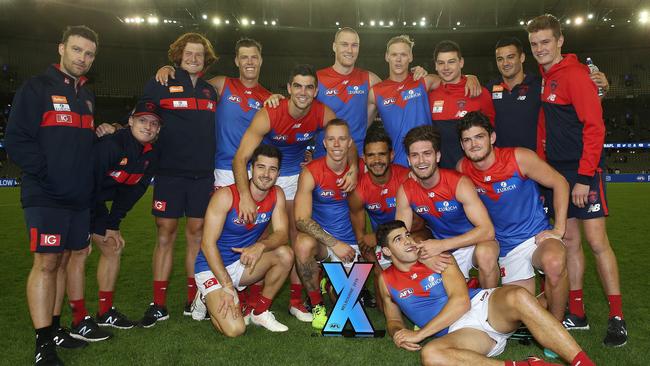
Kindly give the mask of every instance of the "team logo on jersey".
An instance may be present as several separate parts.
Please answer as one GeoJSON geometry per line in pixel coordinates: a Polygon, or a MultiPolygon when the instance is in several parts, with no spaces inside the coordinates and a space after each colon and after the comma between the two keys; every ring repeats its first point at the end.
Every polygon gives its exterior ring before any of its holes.
{"type": "Polygon", "coordinates": [[[476,190],[479,195],[483,195],[486,194],[486,190],[485,189],[481,187],[477,187],[476,190]]]}
{"type": "Polygon", "coordinates": [[[228,101],[238,104],[241,103],[241,98],[239,96],[235,95],[231,95],[228,97],[228,101]]]}
{"type": "Polygon", "coordinates": [[[467,112],[468,111],[464,110],[466,106],[466,102],[464,99],[460,99],[456,102],[458,109],[458,110],[456,114],[455,115],[456,118],[460,118],[464,117],[467,113],[467,112]]]}
{"type": "Polygon", "coordinates": [[[499,194],[517,189],[517,184],[513,182],[513,179],[508,179],[510,180],[503,181],[496,183],[493,184],[493,189],[495,193],[499,194]]]}
{"type": "Polygon", "coordinates": [[[419,214],[428,213],[429,211],[429,207],[427,206],[418,206],[417,208],[416,206],[415,212],[419,214]]]}
{"type": "Polygon", "coordinates": [[[442,278],[441,277],[437,277],[433,275],[431,275],[424,279],[421,283],[422,288],[423,286],[424,291],[428,291],[434,287],[442,282],[442,278]]]}
{"type": "Polygon", "coordinates": [[[492,86],[492,92],[501,92],[505,89],[504,88],[502,85],[496,84],[492,86]]]}
{"type": "Polygon", "coordinates": [[[556,100],[557,96],[555,93],[556,88],[557,90],[558,82],[555,80],[551,80],[550,84],[550,88],[551,92],[546,99],[549,101],[553,102],[556,100]]]}
{"type": "Polygon", "coordinates": [[[323,190],[320,194],[321,197],[326,198],[333,198],[335,196],[335,192],[332,190],[323,190]]]}
{"type": "Polygon", "coordinates": [[[201,90],[203,91],[202,92],[205,97],[209,99],[212,97],[212,94],[210,90],[211,89],[205,88],[201,90]]]}
{"type": "Polygon", "coordinates": [[[429,198],[434,198],[435,196],[435,192],[428,192],[427,195],[429,198]]]}
{"type": "Polygon", "coordinates": [[[490,182],[492,179],[492,177],[488,175],[489,176],[485,176],[484,178],[484,182],[490,182]]]}
{"type": "Polygon", "coordinates": [[[40,245],[42,246],[57,247],[61,245],[61,236],[57,234],[40,234],[40,245]]]}
{"type": "Polygon", "coordinates": [[[312,138],[313,134],[308,132],[306,133],[297,133],[296,136],[296,141],[301,142],[308,141],[312,138]]]}
{"type": "Polygon", "coordinates": [[[262,212],[264,213],[258,213],[257,218],[256,216],[255,224],[260,224],[268,222],[271,218],[271,214],[267,212],[262,212]]]}
{"type": "Polygon", "coordinates": [[[182,93],[184,90],[183,86],[170,86],[169,88],[169,92],[172,93],[182,93]]]}
{"type": "Polygon", "coordinates": [[[452,212],[458,210],[459,207],[456,201],[444,201],[442,202],[435,202],[436,210],[441,213],[446,212],[452,212]]]}
{"type": "Polygon", "coordinates": [[[525,100],[529,89],[528,85],[521,85],[518,90],[518,95],[517,100],[523,101],[524,100],[525,100]]]}
{"type": "Polygon", "coordinates": [[[128,161],[128,159],[129,158],[125,157],[123,158],[122,158],[119,164],[120,166],[124,166],[127,165],[128,161]]]}
{"type": "Polygon", "coordinates": [[[252,95],[252,91],[248,90],[246,90],[245,89],[244,94],[248,95],[252,95]]]}
{"type": "Polygon", "coordinates": [[[56,122],[59,123],[72,123],[72,116],[67,114],[56,114],[56,122]]]}
{"type": "Polygon", "coordinates": [[[153,203],[153,209],[157,211],[164,212],[166,211],[166,201],[154,200],[153,203]]]}
{"type": "Polygon", "coordinates": [[[336,89],[327,89],[325,93],[325,96],[334,96],[338,95],[338,90],[336,89]]]}
{"type": "Polygon", "coordinates": [[[359,88],[361,87],[354,85],[356,86],[349,86],[347,87],[347,91],[348,95],[361,95],[365,94],[365,90],[363,88],[359,88]]]}
{"type": "Polygon", "coordinates": [[[54,110],[57,111],[69,111],[71,110],[69,104],[67,104],[53,103],[54,110]]]}
{"type": "Polygon", "coordinates": [[[380,193],[380,195],[384,195],[388,194],[388,188],[384,188],[380,193]]]}
{"type": "Polygon", "coordinates": [[[590,190],[588,194],[588,199],[589,203],[593,204],[594,203],[598,200],[598,194],[596,191],[592,190],[590,190]]]}
{"type": "Polygon", "coordinates": [[[388,208],[395,208],[396,206],[396,198],[394,197],[390,197],[386,198],[386,203],[388,208]]]}
{"type": "Polygon", "coordinates": [[[173,100],[173,107],[176,108],[188,108],[188,102],[185,100],[173,100]]]}
{"type": "Polygon", "coordinates": [[[399,298],[402,299],[408,298],[410,296],[414,294],[414,290],[411,288],[406,288],[408,289],[404,289],[399,292],[399,298]]]}
{"type": "Polygon", "coordinates": [[[437,100],[433,102],[432,113],[442,113],[443,111],[444,104],[444,100],[437,100]]]}
{"type": "Polygon", "coordinates": [[[406,101],[411,99],[420,97],[421,96],[421,92],[419,90],[415,89],[410,89],[403,91],[400,93],[402,98],[402,100],[406,101]]]}
{"type": "Polygon", "coordinates": [[[383,106],[388,106],[394,104],[395,104],[396,101],[394,97],[390,97],[383,100],[383,106]]]}
{"type": "Polygon", "coordinates": [[[381,204],[379,203],[371,203],[366,205],[366,209],[370,211],[379,211],[381,208],[381,204]]]}
{"type": "Polygon", "coordinates": [[[493,92],[492,94],[492,98],[493,100],[497,100],[502,99],[502,92],[493,92]]]}
{"type": "Polygon", "coordinates": [[[288,136],[286,135],[276,135],[272,137],[272,140],[276,141],[280,141],[284,142],[288,140],[288,136]]]}
{"type": "Polygon", "coordinates": [[[243,226],[247,224],[246,220],[237,216],[235,216],[232,221],[233,223],[234,224],[238,226],[243,226]]]}
{"type": "Polygon", "coordinates": [[[301,123],[296,123],[298,124],[294,124],[292,127],[292,129],[296,129],[301,127],[301,123]]]}
{"type": "Polygon", "coordinates": [[[252,109],[259,110],[263,107],[262,106],[261,102],[254,99],[248,99],[248,107],[252,109]]]}
{"type": "Polygon", "coordinates": [[[418,274],[417,273],[413,273],[412,275],[411,273],[410,279],[413,280],[417,279],[418,278],[418,274]]]}
{"type": "Polygon", "coordinates": [[[51,98],[53,103],[58,104],[67,104],[68,102],[66,97],[64,96],[52,95],[52,97],[51,98]]]}

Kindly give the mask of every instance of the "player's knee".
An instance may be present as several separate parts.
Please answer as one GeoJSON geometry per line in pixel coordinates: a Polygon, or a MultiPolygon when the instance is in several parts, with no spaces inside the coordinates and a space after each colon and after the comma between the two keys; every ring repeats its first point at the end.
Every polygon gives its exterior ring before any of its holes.
{"type": "Polygon", "coordinates": [[[236,322],[231,324],[227,327],[223,327],[222,332],[226,337],[233,338],[238,337],[244,334],[246,329],[245,325],[243,321],[239,322],[236,322]]]}
{"type": "Polygon", "coordinates": [[[290,269],[294,262],[294,252],[290,247],[286,245],[282,245],[274,250],[276,256],[280,265],[290,269]]]}
{"type": "Polygon", "coordinates": [[[498,245],[496,241],[489,241],[487,242],[483,242],[479,245],[476,246],[474,254],[476,259],[477,264],[480,269],[484,269],[488,270],[496,267],[499,253],[499,249],[498,245]]]}
{"type": "Polygon", "coordinates": [[[433,342],[431,342],[422,349],[421,354],[421,361],[422,365],[429,366],[444,366],[453,364],[449,357],[447,349],[439,347],[433,342]]]}
{"type": "Polygon", "coordinates": [[[510,309],[520,309],[524,307],[534,305],[539,306],[539,305],[536,299],[526,288],[518,286],[508,286],[506,294],[506,302],[510,309]]]}
{"type": "Polygon", "coordinates": [[[556,281],[567,274],[566,263],[566,253],[563,249],[561,250],[555,250],[545,254],[542,258],[542,269],[547,277],[552,282],[556,281]]]}
{"type": "Polygon", "coordinates": [[[297,260],[305,260],[311,257],[313,257],[313,253],[315,248],[315,241],[310,238],[309,236],[299,234],[293,249],[294,249],[294,253],[297,260]]]}
{"type": "Polygon", "coordinates": [[[84,260],[89,256],[90,252],[90,246],[86,246],[88,247],[79,250],[75,250],[71,251],[71,256],[70,260],[78,261],[80,260],[84,260]]]}
{"type": "Polygon", "coordinates": [[[61,266],[62,260],[62,253],[36,253],[33,264],[33,270],[46,274],[53,274],[57,272],[61,266]]]}

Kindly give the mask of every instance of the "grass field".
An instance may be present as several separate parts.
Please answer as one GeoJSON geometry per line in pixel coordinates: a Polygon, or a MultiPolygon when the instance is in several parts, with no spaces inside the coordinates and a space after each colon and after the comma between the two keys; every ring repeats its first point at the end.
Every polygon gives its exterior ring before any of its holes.
{"type": "MultiPolygon", "coordinates": [[[[181,315],[185,297],[185,278],[182,261],[185,240],[180,234],[176,249],[176,259],[168,295],[168,307],[172,317],[150,329],[115,330],[113,340],[91,345],[83,350],[60,350],[59,355],[69,365],[114,365],[137,364],[195,365],[199,364],[230,365],[398,365],[419,363],[419,354],[397,349],[388,336],[382,339],[320,338],[311,336],[310,325],[298,322],[286,312],[288,289],[283,289],[273,306],[277,318],[291,328],[287,333],[275,334],[249,325],[246,335],[237,339],[227,339],[215,332],[209,322],[196,322],[181,315]]],[[[618,184],[608,185],[611,215],[608,221],[609,235],[618,257],[622,282],[623,301],[630,339],[625,347],[617,349],[606,348],[601,344],[606,328],[607,304],[597,278],[592,256],[587,254],[588,262],[585,284],[585,295],[591,331],[572,333],[597,365],[637,365],[648,364],[644,351],[650,344],[650,301],[644,279],[648,272],[650,230],[645,212],[650,201],[650,184],[618,184]]],[[[0,337],[0,349],[7,351],[0,359],[1,365],[26,365],[33,362],[34,336],[25,297],[25,284],[32,260],[26,236],[18,189],[0,188],[0,243],[6,249],[0,260],[0,323],[6,333],[0,337]]],[[[149,211],[151,196],[149,191],[123,223],[122,231],[127,243],[123,257],[121,274],[118,281],[115,304],[122,312],[135,319],[140,318],[151,299],[151,257],[154,241],[154,225],[149,211]]],[[[98,251],[94,250],[88,261],[86,295],[87,307],[92,314],[97,310],[97,293],[95,277],[98,251]]],[[[542,351],[537,346],[523,346],[511,341],[501,359],[521,359],[529,355],[541,355],[542,351]]],[[[377,311],[369,308],[368,312],[376,329],[384,329],[383,316],[377,311]]],[[[70,324],[70,310],[66,306],[61,323],[70,324]]]]}

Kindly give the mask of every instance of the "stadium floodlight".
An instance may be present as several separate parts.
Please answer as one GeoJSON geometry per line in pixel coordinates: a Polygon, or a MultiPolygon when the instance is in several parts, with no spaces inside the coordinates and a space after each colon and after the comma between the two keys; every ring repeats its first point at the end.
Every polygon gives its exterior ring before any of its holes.
{"type": "Polygon", "coordinates": [[[375,26],[375,24],[376,24],[374,20],[371,20],[370,22],[370,26],[375,26]]]}
{"type": "Polygon", "coordinates": [[[644,10],[639,13],[639,22],[644,23],[644,24],[648,22],[649,19],[648,14],[649,16],[648,11],[644,10]]]}
{"type": "Polygon", "coordinates": [[[455,27],[453,27],[452,30],[457,30],[457,28],[455,27]]]}
{"type": "Polygon", "coordinates": [[[154,25],[152,24],[157,24],[159,23],[159,19],[158,18],[154,16],[151,16],[147,18],[147,23],[151,24],[154,25]]]}
{"type": "Polygon", "coordinates": [[[412,24],[414,26],[418,25],[416,24],[418,23],[414,21],[412,24]]]}
{"type": "Polygon", "coordinates": [[[207,14],[202,14],[202,19],[207,20],[208,17],[207,14]]]}
{"type": "Polygon", "coordinates": [[[391,26],[391,28],[394,24],[394,22],[393,21],[389,21],[389,26],[391,26]]]}
{"type": "Polygon", "coordinates": [[[215,25],[220,25],[221,23],[221,19],[219,17],[215,17],[212,19],[212,23],[215,25]]]}
{"type": "Polygon", "coordinates": [[[240,23],[244,26],[248,26],[250,23],[248,19],[246,18],[242,18],[240,21],[240,23]]]}
{"type": "Polygon", "coordinates": [[[364,26],[364,22],[363,21],[359,23],[360,26],[364,26]]]}
{"type": "Polygon", "coordinates": [[[524,24],[525,26],[525,23],[522,19],[521,21],[520,19],[519,24],[523,26],[524,24]]]}
{"type": "Polygon", "coordinates": [[[126,23],[130,23],[131,21],[131,19],[129,18],[124,18],[124,22],[126,23]]]}
{"type": "Polygon", "coordinates": [[[566,19],[565,24],[570,25],[571,23],[571,19],[566,19]]]}
{"type": "Polygon", "coordinates": [[[406,26],[407,24],[407,22],[405,21],[403,21],[403,26],[406,26]]]}
{"type": "Polygon", "coordinates": [[[460,26],[461,24],[460,20],[459,22],[458,20],[456,23],[457,26],[460,26]]]}
{"type": "Polygon", "coordinates": [[[272,22],[271,20],[271,25],[274,26],[277,24],[275,20],[273,20],[272,22]]]}
{"type": "Polygon", "coordinates": [[[424,27],[426,24],[427,23],[423,20],[419,22],[420,26],[424,27]]]}
{"type": "Polygon", "coordinates": [[[379,21],[379,26],[384,26],[384,21],[382,20],[379,21]]]}
{"type": "Polygon", "coordinates": [[[268,21],[264,20],[263,23],[264,25],[268,25],[268,21]]]}
{"type": "Polygon", "coordinates": [[[256,24],[255,20],[251,20],[251,25],[255,25],[256,24]]]}
{"type": "Polygon", "coordinates": [[[335,25],[338,26],[341,24],[337,21],[336,23],[335,21],[335,25]]]}
{"type": "Polygon", "coordinates": [[[424,17],[422,17],[421,20],[422,22],[426,22],[426,18],[424,17]]]}
{"type": "Polygon", "coordinates": [[[587,17],[589,20],[592,20],[594,17],[593,13],[589,13],[587,17]]]}
{"type": "Polygon", "coordinates": [[[227,18],[225,21],[225,25],[226,23],[227,25],[231,23],[230,22],[227,18]]]}
{"type": "Polygon", "coordinates": [[[584,21],[583,17],[579,16],[574,19],[574,24],[577,25],[582,25],[584,21]]]}

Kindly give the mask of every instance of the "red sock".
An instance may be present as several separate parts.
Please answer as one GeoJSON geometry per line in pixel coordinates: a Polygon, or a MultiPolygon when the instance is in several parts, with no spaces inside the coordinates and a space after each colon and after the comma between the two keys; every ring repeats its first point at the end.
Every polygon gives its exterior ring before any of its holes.
{"type": "Polygon", "coordinates": [[[73,319],[72,326],[77,326],[88,314],[87,310],[85,306],[85,301],[83,298],[78,300],[70,300],[69,304],[72,310],[73,319]]]}
{"type": "Polygon", "coordinates": [[[155,305],[164,307],[166,304],[166,294],[168,283],[168,281],[153,281],[154,299],[154,303],[155,305]]]}
{"type": "Polygon", "coordinates": [[[98,315],[102,315],[111,309],[111,308],[113,304],[113,296],[114,292],[112,291],[99,291],[98,299],[99,301],[99,306],[98,315]]]}
{"type": "Polygon", "coordinates": [[[594,362],[588,357],[584,351],[580,351],[571,362],[571,366],[595,366],[594,362]]]}
{"type": "Polygon", "coordinates": [[[569,312],[580,317],[584,317],[585,315],[583,299],[583,289],[577,290],[569,290],[569,312]]]}
{"type": "Polygon", "coordinates": [[[291,284],[290,287],[290,303],[291,305],[295,305],[297,306],[302,304],[302,296],[303,286],[300,284],[291,284]]]}
{"type": "Polygon", "coordinates": [[[247,290],[245,289],[241,291],[237,290],[238,299],[240,303],[241,306],[241,304],[246,305],[248,302],[248,297],[247,290]]]}
{"type": "Polygon", "coordinates": [[[249,292],[248,300],[250,304],[256,304],[261,296],[262,286],[257,284],[252,284],[254,285],[248,286],[249,292]]]}
{"type": "Polygon", "coordinates": [[[194,277],[188,277],[187,280],[187,302],[190,303],[194,300],[195,296],[196,296],[197,290],[195,279],[194,277]]]}
{"type": "Polygon", "coordinates": [[[607,296],[609,305],[609,318],[613,318],[613,317],[617,316],[623,319],[622,304],[622,299],[620,294],[618,295],[609,295],[607,296]]]}
{"type": "Polygon", "coordinates": [[[505,361],[504,364],[506,366],[527,366],[531,365],[527,362],[529,361],[505,361]]]}
{"type": "Polygon", "coordinates": [[[267,298],[262,295],[259,295],[258,299],[253,311],[253,314],[258,315],[266,311],[270,308],[272,301],[272,300],[267,298]]]}
{"type": "Polygon", "coordinates": [[[309,291],[308,294],[312,307],[322,303],[323,301],[322,296],[320,290],[317,290],[313,291],[309,291]]]}

